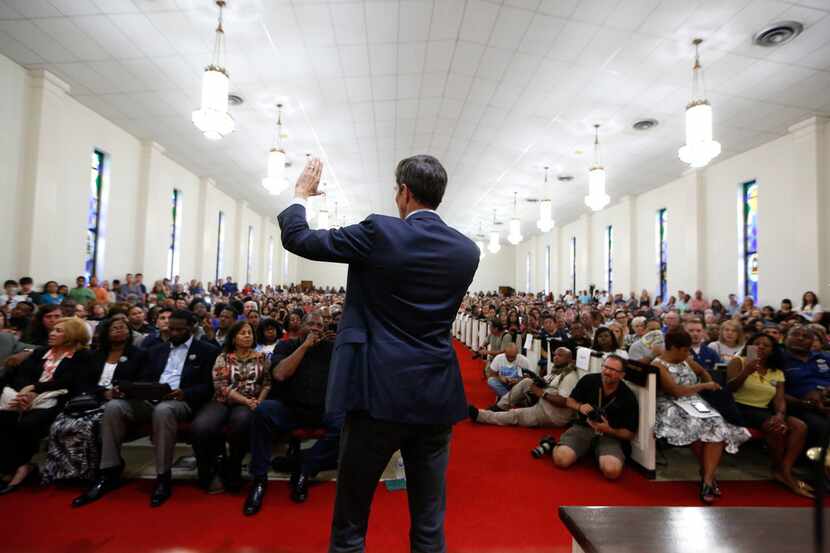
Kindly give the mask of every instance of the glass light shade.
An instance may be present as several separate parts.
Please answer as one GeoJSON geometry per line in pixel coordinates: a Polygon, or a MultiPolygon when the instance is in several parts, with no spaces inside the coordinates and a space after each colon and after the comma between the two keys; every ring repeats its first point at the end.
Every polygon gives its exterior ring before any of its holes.
{"type": "Polygon", "coordinates": [[[523,237],[521,233],[521,224],[519,218],[514,218],[510,220],[509,227],[509,233],[507,239],[512,245],[517,245],[522,241],[523,237]]]}
{"type": "Polygon", "coordinates": [[[693,102],[687,107],[685,116],[686,120],[686,145],[678,149],[678,155],[681,160],[695,168],[704,167],[722,152],[720,143],[712,140],[712,108],[706,100],[693,102]]]}
{"type": "Polygon", "coordinates": [[[552,217],[552,200],[541,200],[539,203],[539,218],[537,221],[537,228],[542,232],[549,232],[554,226],[554,221],[552,217]]]}
{"type": "Polygon", "coordinates": [[[595,211],[601,210],[610,203],[610,197],[607,195],[605,187],[606,181],[606,174],[604,170],[601,166],[594,166],[589,171],[589,194],[584,199],[586,206],[595,211]]]}
{"type": "Polygon", "coordinates": [[[233,118],[228,114],[229,77],[222,67],[208,66],[203,75],[201,101],[201,109],[192,112],[192,121],[205,137],[212,140],[217,140],[232,132],[235,126],[233,118]]]}
{"type": "Polygon", "coordinates": [[[476,246],[479,248],[480,252],[480,259],[484,258],[486,254],[485,245],[483,241],[479,239],[478,238],[475,242],[476,246]]]}
{"type": "Polygon", "coordinates": [[[495,254],[499,252],[501,248],[500,241],[500,234],[496,231],[490,232],[490,240],[487,248],[490,253],[495,254]]]}

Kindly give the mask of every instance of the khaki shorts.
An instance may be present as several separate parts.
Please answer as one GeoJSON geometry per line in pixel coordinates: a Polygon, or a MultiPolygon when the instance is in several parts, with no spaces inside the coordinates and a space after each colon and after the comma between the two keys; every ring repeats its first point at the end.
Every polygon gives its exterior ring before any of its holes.
{"type": "Polygon", "coordinates": [[[597,435],[592,428],[577,424],[573,424],[560,438],[558,445],[563,445],[568,447],[575,452],[577,459],[581,458],[593,447],[596,459],[598,459],[603,456],[611,456],[617,458],[621,463],[625,463],[625,455],[620,440],[615,438],[602,435],[597,435]]]}

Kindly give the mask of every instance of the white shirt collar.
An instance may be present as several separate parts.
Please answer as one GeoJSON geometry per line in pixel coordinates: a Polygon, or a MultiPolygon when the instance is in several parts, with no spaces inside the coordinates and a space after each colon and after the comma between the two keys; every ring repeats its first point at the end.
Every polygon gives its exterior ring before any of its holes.
{"type": "MultiPolygon", "coordinates": [[[[438,215],[437,211],[432,209],[428,209],[424,208],[425,209],[420,209],[413,211],[406,216],[405,220],[409,219],[411,216],[417,213],[424,212],[429,212],[438,215]]],[[[440,219],[440,214],[439,217],[440,219]]]]}

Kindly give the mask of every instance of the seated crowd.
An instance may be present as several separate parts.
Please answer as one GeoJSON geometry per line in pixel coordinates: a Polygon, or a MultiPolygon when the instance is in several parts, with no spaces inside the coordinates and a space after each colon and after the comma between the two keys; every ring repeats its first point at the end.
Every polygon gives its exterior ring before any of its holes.
{"type": "MultiPolygon", "coordinates": [[[[127,275],[123,282],[78,278],[72,290],[51,280],[37,293],[30,277],[6,281],[0,305],[0,495],[10,494],[28,481],[82,481],[89,486],[72,504],[80,508],[118,488],[125,465],[121,445],[143,436],[151,436],[157,480],[149,503],[157,507],[171,497],[175,444],[183,439],[193,444],[200,484],[209,494],[242,489],[242,460],[249,454],[251,483],[242,511],[250,516],[261,510],[269,467],[291,474],[291,498],[299,503],[307,499],[309,482],[320,471],[336,468],[342,416],[326,415],[324,407],[329,367],[345,290],[303,290],[247,284],[241,288],[231,278],[215,283],[158,280],[148,292],[141,274],[127,275]],[[305,427],[315,429],[316,444],[293,455],[272,459],[273,440],[305,427]],[[48,442],[46,460],[39,468],[31,462],[45,438],[48,442]]],[[[586,291],[559,296],[478,294],[465,297],[459,311],[489,323],[489,336],[475,356],[485,359],[484,376],[495,397],[488,409],[470,406],[470,419],[482,424],[569,427],[559,439],[544,438],[537,451],[550,453],[556,466],[564,469],[591,452],[606,479],[619,478],[638,427],[638,400],[623,382],[628,363],[653,364],[659,380],[655,436],[673,446],[690,446],[700,462],[700,499],[709,504],[722,494],[715,475],[724,449],[732,454],[757,431],[767,442],[775,479],[800,495],[812,496],[812,488],[791,472],[808,445],[816,444],[828,426],[830,375],[826,317],[814,292],[804,293],[800,310],[784,299],[779,309],[755,307],[751,299],[708,302],[700,291],[652,302],[647,292],[629,297],[586,291]],[[601,370],[583,376],[575,364],[577,348],[590,348],[601,358],[601,370]],[[525,350],[528,335],[541,340],[539,365],[531,368],[525,350]]]]}
{"type": "Polygon", "coordinates": [[[715,475],[723,452],[733,453],[754,435],[763,437],[769,451],[773,477],[797,494],[812,497],[813,487],[794,476],[793,469],[808,446],[818,445],[830,422],[830,344],[827,331],[828,319],[813,292],[804,293],[800,310],[785,298],[777,310],[770,306],[758,308],[750,297],[740,302],[731,294],[725,306],[716,299],[708,301],[700,291],[652,301],[647,291],[625,297],[596,290],[561,295],[519,294],[506,297],[491,293],[466,296],[459,312],[488,323],[488,335],[473,357],[484,359],[484,376],[496,399],[490,408],[469,407],[470,418],[475,423],[537,427],[568,427],[558,441],[547,435],[533,452],[537,457],[549,452],[556,466],[564,469],[592,451],[605,478],[618,478],[639,426],[637,397],[622,382],[629,364],[651,365],[659,378],[654,437],[672,446],[690,446],[700,465],[700,495],[702,502],[713,503],[722,493],[715,475]],[[591,349],[601,360],[601,368],[589,374],[576,368],[575,361],[579,347],[591,349]],[[540,340],[538,367],[530,367],[526,349],[530,337],[540,340]]]}
{"type": "Polygon", "coordinates": [[[242,509],[246,515],[258,513],[265,495],[269,466],[291,473],[291,498],[299,503],[307,499],[309,482],[320,471],[336,468],[339,436],[344,417],[327,416],[324,409],[329,366],[345,291],[280,288],[248,284],[241,288],[230,278],[204,287],[198,282],[158,281],[149,292],[138,273],[112,285],[80,276],[71,290],[52,281],[35,293],[31,277],[6,281],[0,305],[0,495],[12,493],[28,481],[81,481],[90,486],[72,502],[79,508],[118,488],[125,465],[121,446],[126,442],[150,435],[157,477],[150,501],[152,507],[161,505],[172,496],[172,471],[176,441],[190,441],[196,458],[199,484],[209,493],[241,490],[243,458],[251,453],[249,469],[253,482],[242,509]],[[310,430],[317,440],[313,447],[272,459],[273,440],[301,429],[310,430]],[[46,460],[39,467],[31,462],[44,439],[48,440],[46,460]]]}

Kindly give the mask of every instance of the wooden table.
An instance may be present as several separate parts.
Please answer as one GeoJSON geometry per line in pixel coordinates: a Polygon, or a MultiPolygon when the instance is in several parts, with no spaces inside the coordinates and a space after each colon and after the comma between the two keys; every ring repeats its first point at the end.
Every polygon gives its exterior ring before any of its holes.
{"type": "MultiPolygon", "coordinates": [[[[559,516],[573,537],[572,553],[810,553],[813,549],[813,512],[811,508],[697,507],[559,507],[559,516]]],[[[830,518],[830,513],[825,513],[825,526],[830,518]]]]}

